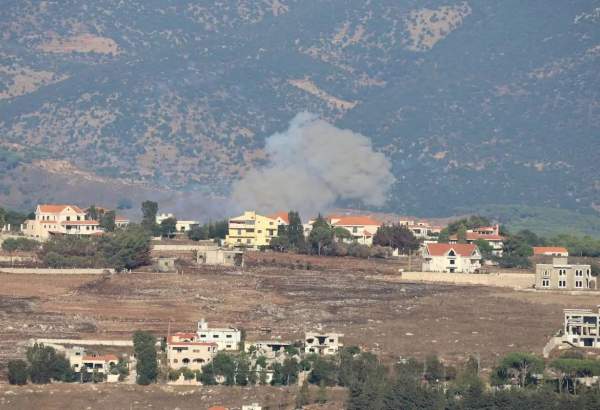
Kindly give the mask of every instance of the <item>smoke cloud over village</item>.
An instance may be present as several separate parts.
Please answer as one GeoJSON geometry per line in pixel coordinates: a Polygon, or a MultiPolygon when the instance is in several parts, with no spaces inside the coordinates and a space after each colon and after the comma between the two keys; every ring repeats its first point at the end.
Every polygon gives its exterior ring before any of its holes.
{"type": "Polygon", "coordinates": [[[362,135],[349,130],[340,129],[310,113],[301,113],[292,119],[289,127],[286,131],[272,135],[266,140],[267,165],[250,170],[242,179],[235,182],[232,187],[231,202],[241,209],[254,209],[262,211],[287,210],[293,209],[299,211],[304,215],[310,215],[330,209],[339,200],[360,200],[364,205],[379,206],[385,203],[387,191],[394,182],[390,162],[383,153],[374,152],[370,139],[362,135]]]}

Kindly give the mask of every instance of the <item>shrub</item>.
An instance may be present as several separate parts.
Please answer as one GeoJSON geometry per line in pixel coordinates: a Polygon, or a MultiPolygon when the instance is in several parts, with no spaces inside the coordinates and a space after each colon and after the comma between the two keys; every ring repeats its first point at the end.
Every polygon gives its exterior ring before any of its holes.
{"type": "Polygon", "coordinates": [[[23,385],[27,384],[27,380],[29,375],[28,371],[27,364],[24,360],[12,360],[8,362],[8,379],[10,384],[15,385],[23,385]]]}

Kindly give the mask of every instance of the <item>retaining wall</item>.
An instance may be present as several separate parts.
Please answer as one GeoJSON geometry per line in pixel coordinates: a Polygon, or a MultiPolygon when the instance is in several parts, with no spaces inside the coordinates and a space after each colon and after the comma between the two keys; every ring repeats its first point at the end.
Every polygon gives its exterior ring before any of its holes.
{"type": "Polygon", "coordinates": [[[25,274],[48,275],[100,275],[108,273],[112,274],[116,272],[114,269],[61,269],[39,268],[0,268],[0,273],[15,274],[25,274]]]}
{"type": "Polygon", "coordinates": [[[404,281],[441,282],[459,284],[466,284],[490,286],[518,288],[516,289],[532,288],[535,283],[535,273],[506,273],[502,272],[498,273],[480,274],[452,273],[424,272],[402,272],[400,279],[404,281]]]}

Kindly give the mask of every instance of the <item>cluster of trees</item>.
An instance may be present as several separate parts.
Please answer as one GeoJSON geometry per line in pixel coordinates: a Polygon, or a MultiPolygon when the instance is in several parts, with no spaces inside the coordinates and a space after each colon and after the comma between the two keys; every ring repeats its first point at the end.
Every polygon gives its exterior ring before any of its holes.
{"type": "Polygon", "coordinates": [[[104,229],[105,232],[114,232],[116,228],[116,211],[112,210],[108,211],[100,208],[96,208],[96,205],[92,205],[88,208],[86,216],[88,219],[95,220],[99,222],[99,226],[104,229]]]}
{"type": "Polygon", "coordinates": [[[188,231],[187,235],[189,239],[196,241],[202,240],[217,239],[225,239],[228,232],[228,226],[229,222],[225,219],[226,220],[221,220],[207,223],[203,225],[195,227],[188,231]]]}
{"type": "MultiPolygon", "coordinates": [[[[8,379],[10,384],[17,385],[25,385],[30,381],[35,384],[46,384],[54,381],[69,382],[100,382],[104,380],[104,375],[95,371],[89,371],[84,367],[77,372],[71,367],[69,361],[63,354],[57,353],[53,347],[35,343],[32,347],[27,349],[26,357],[27,361],[21,359],[8,361],[8,379]]],[[[112,366],[108,371],[112,374],[118,374],[121,381],[129,374],[127,362],[121,358],[118,363],[112,366]]]]}
{"type": "Polygon", "coordinates": [[[26,214],[11,210],[0,207],[0,229],[4,226],[10,224],[12,231],[17,231],[20,229],[20,225],[26,220],[35,218],[35,214],[32,213],[26,214]]]}
{"type": "Polygon", "coordinates": [[[26,354],[27,362],[24,360],[13,360],[8,363],[8,379],[11,384],[22,385],[26,384],[29,380],[35,384],[45,384],[54,381],[72,382],[76,380],[76,376],[67,359],[62,354],[58,354],[53,347],[45,346],[42,344],[34,344],[32,347],[28,348],[26,354]]]}
{"type": "MultiPolygon", "coordinates": [[[[544,370],[543,361],[535,356],[523,353],[512,353],[503,358],[492,376],[492,383],[499,386],[507,384],[523,386],[527,388],[496,389],[488,390],[479,375],[477,361],[472,358],[454,375],[450,375],[448,369],[434,364],[432,368],[437,375],[427,374],[428,365],[412,360],[400,363],[392,369],[388,369],[374,360],[356,361],[357,366],[348,385],[349,393],[348,408],[352,410],[365,409],[381,410],[404,409],[516,409],[595,409],[600,408],[600,392],[597,388],[591,389],[581,388],[577,393],[572,389],[562,389],[563,381],[550,380],[546,383],[535,376],[544,370]],[[564,394],[568,392],[578,394],[564,394]]],[[[577,374],[571,369],[585,367],[589,375],[589,369],[580,363],[572,366],[564,374],[577,374]]],[[[566,359],[558,359],[549,365],[556,371],[566,359]]]]}
{"type": "Polygon", "coordinates": [[[136,225],[131,225],[122,230],[96,237],[60,236],[51,239],[44,243],[38,253],[38,257],[42,263],[51,268],[113,268],[118,271],[131,269],[150,264],[150,236],[146,230],[136,225]]]}
{"type": "Polygon", "coordinates": [[[406,227],[399,225],[385,225],[379,228],[373,240],[373,247],[352,242],[352,233],[343,227],[332,226],[320,213],[313,223],[310,234],[305,239],[303,226],[299,213],[291,210],[288,214],[289,224],[280,226],[278,230],[278,236],[271,240],[270,248],[281,252],[290,250],[301,253],[336,256],[351,256],[363,258],[374,257],[390,257],[393,249],[399,249],[403,253],[418,249],[420,243],[406,227]]]}

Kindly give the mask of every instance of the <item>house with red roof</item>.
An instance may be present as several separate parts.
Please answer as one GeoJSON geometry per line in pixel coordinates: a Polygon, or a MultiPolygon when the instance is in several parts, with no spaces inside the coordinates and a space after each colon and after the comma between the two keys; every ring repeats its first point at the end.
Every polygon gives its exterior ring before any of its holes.
{"type": "Polygon", "coordinates": [[[267,216],[267,218],[269,218],[275,220],[277,224],[277,226],[281,225],[285,225],[285,226],[289,225],[289,217],[288,212],[281,211],[267,216]]]}
{"type": "Polygon", "coordinates": [[[541,247],[533,247],[533,256],[543,256],[564,257],[569,257],[569,252],[565,247],[551,246],[545,246],[541,247]]]}
{"type": "MultiPolygon", "coordinates": [[[[374,236],[381,224],[382,223],[369,216],[361,215],[330,215],[325,218],[332,227],[340,227],[349,231],[352,236],[351,241],[366,245],[372,245],[374,236]]],[[[312,229],[314,219],[304,226],[305,235],[308,235],[312,229]]]]}
{"type": "Polygon", "coordinates": [[[23,225],[23,232],[26,236],[42,240],[46,240],[53,235],[97,235],[105,232],[100,228],[98,221],[87,219],[85,211],[77,206],[65,204],[41,204],[37,206],[35,213],[35,219],[26,221],[23,225]]]}
{"type": "Polygon", "coordinates": [[[467,273],[476,273],[481,267],[481,254],[477,246],[473,244],[428,243],[424,247],[422,253],[423,260],[422,271],[427,272],[467,273]]]}
{"type": "MultiPolygon", "coordinates": [[[[465,236],[465,242],[469,244],[474,244],[476,241],[481,240],[485,241],[491,246],[493,255],[501,257],[503,252],[503,245],[506,238],[499,233],[499,225],[497,224],[490,227],[481,227],[467,230],[465,236]]],[[[459,242],[458,234],[449,236],[449,243],[455,244],[459,242]]]]}

